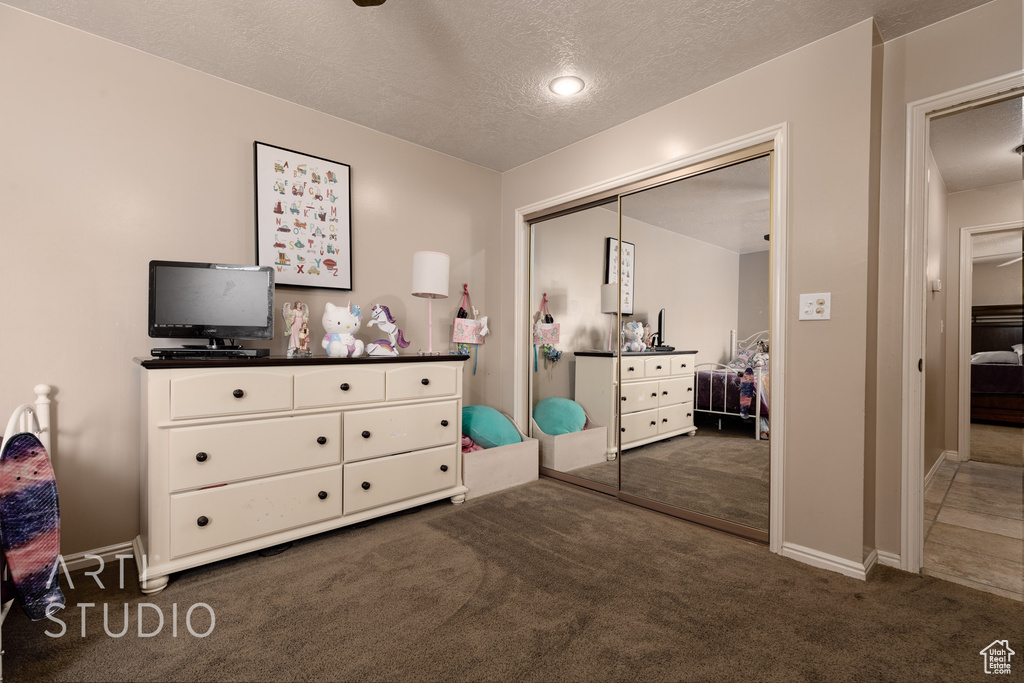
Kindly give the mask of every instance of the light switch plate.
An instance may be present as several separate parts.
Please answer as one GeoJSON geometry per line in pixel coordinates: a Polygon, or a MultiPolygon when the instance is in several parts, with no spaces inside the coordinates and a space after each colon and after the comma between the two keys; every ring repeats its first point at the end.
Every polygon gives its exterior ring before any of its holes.
{"type": "Polygon", "coordinates": [[[799,304],[799,320],[829,320],[831,311],[831,293],[812,293],[810,294],[801,294],[799,304]]]}

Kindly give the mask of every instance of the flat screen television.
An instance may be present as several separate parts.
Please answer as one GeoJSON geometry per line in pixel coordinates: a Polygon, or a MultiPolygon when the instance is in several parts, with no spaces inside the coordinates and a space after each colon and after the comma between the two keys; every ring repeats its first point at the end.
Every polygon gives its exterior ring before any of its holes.
{"type": "Polygon", "coordinates": [[[235,340],[273,339],[274,272],[271,266],[260,266],[164,261],[151,261],[149,267],[149,296],[148,329],[150,338],[177,338],[206,339],[207,343],[197,348],[211,348],[230,347],[235,340]]]}

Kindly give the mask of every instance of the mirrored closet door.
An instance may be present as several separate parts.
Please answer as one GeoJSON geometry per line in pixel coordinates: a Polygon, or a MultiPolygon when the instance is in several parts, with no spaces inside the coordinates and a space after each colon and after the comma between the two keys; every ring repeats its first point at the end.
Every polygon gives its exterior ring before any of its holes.
{"type": "Polygon", "coordinates": [[[531,332],[548,317],[558,328],[557,343],[531,337],[531,413],[550,425],[550,408],[570,404],[583,408],[587,429],[560,435],[546,434],[533,420],[530,433],[541,440],[541,474],[614,495],[621,499],[760,541],[768,541],[769,505],[771,263],[771,147],[767,145],[632,185],[531,221],[531,332]]]}
{"type": "Polygon", "coordinates": [[[620,196],[622,244],[632,252],[632,263],[623,267],[632,300],[632,315],[623,315],[624,327],[662,329],[652,351],[646,343],[623,345],[620,375],[621,443],[620,490],[623,496],[685,511],[684,516],[746,536],[766,537],[769,519],[770,353],[770,155],[765,155],[620,196]]]}
{"type": "MultiPolygon", "coordinates": [[[[558,341],[547,345],[543,339],[531,339],[531,413],[545,427],[557,420],[569,421],[573,415],[562,417],[559,413],[577,394],[578,362],[588,354],[598,354],[612,361],[618,344],[618,325],[614,297],[602,307],[602,285],[605,281],[605,247],[609,239],[617,239],[619,230],[617,204],[614,197],[604,203],[536,222],[531,225],[532,272],[531,293],[531,332],[547,313],[558,328],[558,341]],[[553,421],[547,423],[537,410],[553,421]]],[[[565,435],[556,433],[579,425],[548,427],[552,434],[544,436],[546,442],[541,457],[541,466],[547,475],[565,479],[611,492],[618,488],[617,440],[615,436],[614,415],[587,423],[584,412],[584,432],[575,437],[554,439],[565,435]]],[[[614,407],[616,381],[609,369],[604,377],[590,377],[590,390],[606,404],[604,412],[607,416],[614,407]]],[[[532,435],[539,437],[536,426],[532,435]]]]}

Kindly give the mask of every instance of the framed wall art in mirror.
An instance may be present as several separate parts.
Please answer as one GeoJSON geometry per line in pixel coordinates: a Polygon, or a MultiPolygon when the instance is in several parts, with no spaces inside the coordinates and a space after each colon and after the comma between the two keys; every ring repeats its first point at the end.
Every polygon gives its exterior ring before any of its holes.
{"type": "Polygon", "coordinates": [[[619,239],[608,237],[606,241],[605,256],[605,284],[615,284],[621,282],[621,311],[623,315],[631,315],[633,311],[635,271],[635,245],[629,242],[622,241],[622,248],[621,271],[618,267],[619,263],[619,239]]]}

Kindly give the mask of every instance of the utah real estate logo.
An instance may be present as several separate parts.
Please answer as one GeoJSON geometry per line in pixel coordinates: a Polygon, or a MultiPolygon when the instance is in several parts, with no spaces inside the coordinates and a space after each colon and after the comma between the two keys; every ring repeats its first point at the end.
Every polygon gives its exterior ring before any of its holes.
{"type": "Polygon", "coordinates": [[[1009,646],[1008,640],[995,640],[979,652],[984,658],[984,670],[985,674],[1011,674],[1011,657],[1016,654],[1009,646]]]}

